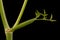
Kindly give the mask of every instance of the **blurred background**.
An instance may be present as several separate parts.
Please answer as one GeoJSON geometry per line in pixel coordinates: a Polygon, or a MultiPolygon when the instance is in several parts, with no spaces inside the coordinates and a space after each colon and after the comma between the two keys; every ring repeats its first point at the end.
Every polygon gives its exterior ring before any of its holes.
{"type": "MultiPolygon", "coordinates": [[[[15,37],[17,37],[17,36],[21,36],[21,33],[24,33],[22,35],[24,34],[25,35],[26,32],[28,35],[31,35],[27,33],[35,34],[35,35],[42,35],[40,33],[59,33],[60,32],[60,26],[59,23],[60,21],[59,21],[60,19],[59,18],[60,18],[59,14],[60,14],[60,6],[59,6],[59,0],[56,0],[56,1],[54,0],[53,2],[52,0],[28,0],[28,3],[25,10],[24,13],[22,17],[21,22],[26,21],[27,20],[35,17],[35,12],[37,9],[39,12],[43,13],[43,11],[45,9],[48,15],[48,18],[50,18],[51,12],[53,14],[53,19],[55,19],[56,20],[56,22],[42,21],[39,20],[39,21],[35,21],[35,22],[23,28],[19,29],[18,30],[14,31],[14,39],[21,39],[18,37],[18,38],[15,38],[15,37]],[[36,33],[38,33],[36,34],[36,33]]],[[[24,0],[3,0],[5,10],[7,18],[9,24],[12,27],[16,20],[19,14],[20,11],[23,4],[24,0]]],[[[3,28],[3,24],[2,24],[1,17],[0,17],[0,35],[2,35],[0,36],[0,40],[3,38],[3,40],[4,40],[4,38],[5,36],[4,36],[4,28],[3,28]],[[4,37],[3,36],[4,36],[4,37]]]]}

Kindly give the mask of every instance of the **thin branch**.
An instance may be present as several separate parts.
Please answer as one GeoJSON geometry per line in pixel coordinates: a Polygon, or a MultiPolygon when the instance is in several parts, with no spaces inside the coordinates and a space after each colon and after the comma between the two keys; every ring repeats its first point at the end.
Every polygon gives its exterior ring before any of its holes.
{"type": "Polygon", "coordinates": [[[3,24],[5,29],[8,28],[9,28],[9,27],[6,17],[3,4],[2,0],[0,0],[0,13],[3,24]]]}
{"type": "Polygon", "coordinates": [[[22,8],[16,21],[14,25],[12,26],[14,27],[19,23],[24,11],[27,4],[28,0],[24,0],[24,2],[22,8]]]}

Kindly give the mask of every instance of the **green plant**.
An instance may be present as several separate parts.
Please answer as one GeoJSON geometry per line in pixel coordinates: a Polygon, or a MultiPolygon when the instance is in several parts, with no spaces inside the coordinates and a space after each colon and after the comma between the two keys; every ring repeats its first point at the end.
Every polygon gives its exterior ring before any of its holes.
{"type": "Polygon", "coordinates": [[[35,13],[36,17],[26,21],[21,23],[19,23],[23,14],[24,11],[27,4],[28,0],[24,0],[24,2],[22,8],[16,21],[12,28],[10,28],[10,27],[7,20],[4,9],[2,0],[0,0],[0,14],[3,24],[5,32],[6,38],[6,40],[13,40],[13,32],[18,29],[22,28],[32,23],[36,20],[42,20],[51,21],[52,22],[57,20],[52,20],[53,16],[52,13],[50,19],[47,19],[47,18],[48,13],[47,15],[44,9],[44,14],[40,13],[37,9],[35,13]],[[41,16],[43,16],[43,18],[37,19],[41,16]]]}

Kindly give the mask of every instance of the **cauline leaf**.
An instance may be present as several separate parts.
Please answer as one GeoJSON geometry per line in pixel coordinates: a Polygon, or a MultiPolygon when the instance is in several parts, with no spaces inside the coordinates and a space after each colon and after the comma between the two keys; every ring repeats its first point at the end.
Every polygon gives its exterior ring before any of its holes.
{"type": "Polygon", "coordinates": [[[52,13],[50,19],[48,19],[44,18],[46,19],[42,19],[48,15],[48,13],[47,15],[44,9],[44,14],[40,13],[37,9],[35,13],[36,17],[29,20],[23,22],[12,28],[11,31],[15,31],[16,30],[24,27],[32,23],[36,20],[40,20],[51,21],[52,22],[57,20],[52,20],[53,16],[52,13]],[[39,18],[41,15],[43,15],[43,18],[41,19],[36,19],[39,18]]]}
{"type": "Polygon", "coordinates": [[[51,20],[53,19],[53,15],[51,13],[50,21],[53,22],[57,20],[51,20]]]}
{"type": "Polygon", "coordinates": [[[32,23],[36,20],[38,20],[36,19],[40,16],[40,12],[39,14],[37,10],[35,13],[36,17],[29,20],[23,22],[14,27],[12,27],[11,31],[15,31],[16,30],[24,27],[32,23]]]}
{"type": "Polygon", "coordinates": [[[51,13],[50,21],[51,19],[52,21],[53,16],[51,13]]]}

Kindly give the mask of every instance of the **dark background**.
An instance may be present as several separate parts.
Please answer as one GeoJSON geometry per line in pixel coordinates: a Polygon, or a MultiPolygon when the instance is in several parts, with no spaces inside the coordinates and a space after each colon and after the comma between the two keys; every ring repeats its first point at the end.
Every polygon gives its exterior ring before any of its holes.
{"type": "MultiPolygon", "coordinates": [[[[14,39],[20,39],[19,37],[22,35],[24,34],[25,35],[25,33],[29,35],[33,34],[37,35],[38,33],[38,35],[42,35],[39,33],[59,33],[60,31],[59,22],[60,18],[59,20],[60,16],[59,15],[60,12],[59,9],[60,11],[59,0],[55,1],[55,0],[54,1],[50,0],[46,1],[48,0],[29,0],[25,10],[22,18],[21,21],[22,22],[35,17],[35,11],[37,10],[41,12],[42,14],[44,9],[45,9],[47,13],[48,15],[49,13],[48,18],[49,18],[51,13],[52,13],[54,17],[52,18],[58,20],[56,22],[42,21],[36,21],[33,23],[25,27],[15,31],[14,33],[14,39]],[[15,37],[19,36],[18,38],[15,38],[15,37]],[[23,34],[21,34],[22,32],[23,34]],[[31,34],[28,34],[29,33],[31,34]],[[37,33],[37,34],[36,34],[36,33],[37,33]]],[[[24,1],[25,0],[3,0],[5,10],[7,18],[8,21],[10,26],[12,27],[14,23],[16,20],[21,8],[24,1]]],[[[1,37],[0,35],[0,40],[4,40],[5,39],[1,39],[5,37],[4,34],[4,30],[3,25],[0,17],[0,33],[1,37]]]]}

